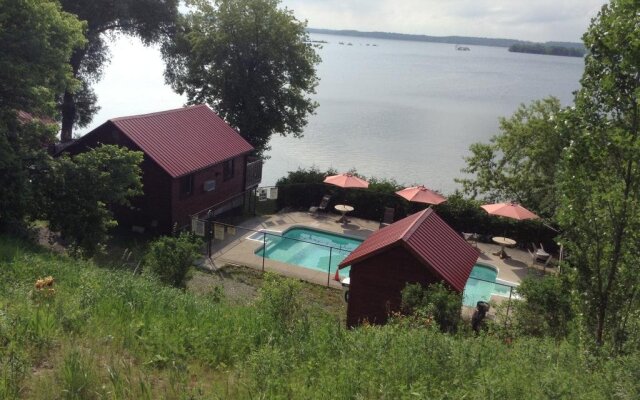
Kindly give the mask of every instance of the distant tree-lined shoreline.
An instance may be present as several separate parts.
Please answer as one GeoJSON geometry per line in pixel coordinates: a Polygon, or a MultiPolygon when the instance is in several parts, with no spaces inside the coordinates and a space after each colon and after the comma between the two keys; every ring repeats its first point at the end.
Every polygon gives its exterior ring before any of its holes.
{"type": "Polygon", "coordinates": [[[398,40],[442,43],[466,45],[476,45],[498,47],[510,47],[514,45],[540,45],[548,47],[559,47],[571,49],[578,49],[584,51],[584,47],[582,43],[576,42],[561,42],[551,41],[543,43],[536,43],[513,39],[458,36],[435,36],[386,32],[365,32],[354,30],[338,30],[314,28],[307,28],[307,32],[313,33],[359,37],[398,40]]]}
{"type": "Polygon", "coordinates": [[[520,44],[515,44],[509,47],[509,52],[526,53],[548,55],[562,56],[577,57],[584,57],[586,50],[583,48],[575,48],[560,46],[552,46],[539,43],[534,43],[528,44],[522,43],[520,44]]]}

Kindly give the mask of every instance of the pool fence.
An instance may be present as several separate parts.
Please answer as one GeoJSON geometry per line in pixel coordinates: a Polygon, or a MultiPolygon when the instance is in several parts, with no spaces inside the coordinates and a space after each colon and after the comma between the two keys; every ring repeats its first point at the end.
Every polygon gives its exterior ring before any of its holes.
{"type": "Polygon", "coordinates": [[[256,269],[281,273],[292,277],[296,277],[316,283],[321,283],[331,287],[331,281],[339,276],[346,277],[345,272],[336,274],[338,264],[354,249],[338,245],[310,237],[306,239],[303,234],[301,238],[286,237],[279,231],[267,229],[255,229],[208,219],[192,218],[191,230],[195,235],[203,238],[206,244],[206,254],[210,259],[215,258],[229,264],[244,265],[256,269]],[[284,258],[276,257],[289,249],[296,250],[284,258]],[[308,254],[312,254],[311,259],[304,259],[308,254]]]}

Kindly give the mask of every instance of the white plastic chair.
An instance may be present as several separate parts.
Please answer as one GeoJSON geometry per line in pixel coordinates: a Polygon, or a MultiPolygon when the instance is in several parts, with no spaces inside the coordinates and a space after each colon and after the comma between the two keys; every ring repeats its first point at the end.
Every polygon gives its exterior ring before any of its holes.
{"type": "Polygon", "coordinates": [[[532,243],[534,250],[535,257],[534,262],[539,260],[542,262],[547,262],[550,258],[550,254],[545,251],[542,245],[542,243],[540,243],[540,248],[539,248],[534,244],[536,243],[532,243]]]}

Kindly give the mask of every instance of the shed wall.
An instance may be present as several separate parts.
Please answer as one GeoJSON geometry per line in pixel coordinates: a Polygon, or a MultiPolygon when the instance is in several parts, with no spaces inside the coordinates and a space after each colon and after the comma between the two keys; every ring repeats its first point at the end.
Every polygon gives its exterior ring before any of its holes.
{"type": "Polygon", "coordinates": [[[435,283],[438,279],[406,249],[399,244],[379,254],[351,266],[350,277],[349,300],[347,311],[347,326],[352,327],[366,321],[373,324],[383,324],[387,321],[389,314],[400,310],[401,300],[401,292],[408,283],[420,283],[424,285],[435,283]]]}

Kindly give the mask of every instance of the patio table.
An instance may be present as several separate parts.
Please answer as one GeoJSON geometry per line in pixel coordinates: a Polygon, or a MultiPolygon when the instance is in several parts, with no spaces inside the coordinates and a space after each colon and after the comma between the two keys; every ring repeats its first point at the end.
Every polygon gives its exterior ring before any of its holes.
{"type": "Polygon", "coordinates": [[[515,245],[516,241],[512,239],[504,237],[492,237],[492,241],[495,243],[500,245],[501,247],[499,251],[495,253],[492,254],[497,255],[502,259],[509,258],[511,257],[506,254],[506,253],[504,249],[506,245],[507,246],[511,247],[515,245]]]}
{"type": "Polygon", "coordinates": [[[354,207],[347,205],[345,205],[339,204],[334,206],[335,210],[341,213],[341,217],[335,222],[339,222],[346,223],[350,222],[346,217],[347,212],[352,212],[354,209],[354,207]]]}

